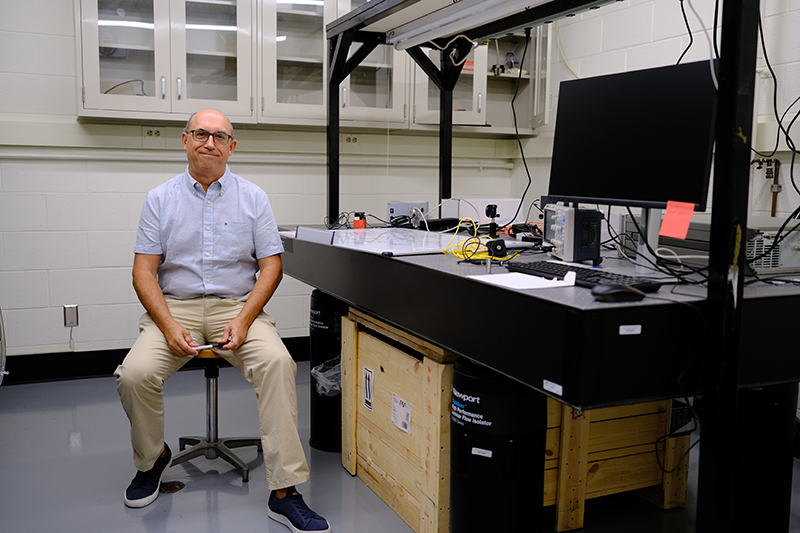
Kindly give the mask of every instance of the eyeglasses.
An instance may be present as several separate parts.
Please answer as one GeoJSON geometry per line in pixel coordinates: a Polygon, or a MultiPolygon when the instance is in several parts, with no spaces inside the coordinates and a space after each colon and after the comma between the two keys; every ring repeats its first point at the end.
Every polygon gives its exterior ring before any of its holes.
{"type": "Polygon", "coordinates": [[[187,131],[192,137],[196,142],[206,143],[209,137],[212,136],[216,145],[223,146],[228,145],[233,138],[233,136],[223,132],[211,133],[202,129],[201,129],[187,131]]]}

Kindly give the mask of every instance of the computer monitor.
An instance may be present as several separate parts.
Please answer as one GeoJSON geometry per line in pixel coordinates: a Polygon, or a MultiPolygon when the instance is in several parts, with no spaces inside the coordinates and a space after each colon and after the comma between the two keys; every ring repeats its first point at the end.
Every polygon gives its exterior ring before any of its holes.
{"type": "Polygon", "coordinates": [[[637,272],[646,271],[645,258],[652,258],[645,243],[657,240],[660,212],[670,200],[691,203],[697,212],[706,210],[716,124],[717,92],[714,86],[708,61],[691,63],[561,82],[560,88],[548,196],[548,202],[587,203],[642,208],[642,237],[637,256],[641,261],[637,272]]]}
{"type": "Polygon", "coordinates": [[[552,200],[650,208],[665,208],[669,200],[693,203],[696,211],[704,211],[706,206],[715,132],[717,94],[711,77],[709,61],[635,71],[561,82],[560,89],[548,197],[552,200]]]}

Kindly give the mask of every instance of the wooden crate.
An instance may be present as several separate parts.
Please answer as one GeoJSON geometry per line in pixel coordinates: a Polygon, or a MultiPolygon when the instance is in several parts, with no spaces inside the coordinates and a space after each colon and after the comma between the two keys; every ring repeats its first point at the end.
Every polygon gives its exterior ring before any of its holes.
{"type": "Polygon", "coordinates": [[[625,491],[639,490],[640,495],[664,509],[677,507],[685,504],[688,473],[688,461],[680,461],[689,450],[690,437],[667,438],[671,400],[592,410],[577,411],[552,399],[548,399],[548,425],[545,458],[545,470],[544,505],[556,505],[556,531],[564,531],[584,527],[584,500],[625,491]]]}
{"type": "Polygon", "coordinates": [[[352,474],[357,475],[397,513],[416,532],[449,531],[449,477],[450,461],[449,406],[455,355],[355,311],[351,311],[350,317],[343,317],[342,342],[342,379],[343,401],[342,458],[344,467],[352,474]],[[412,407],[409,432],[402,430],[392,420],[394,395],[412,407]],[[373,372],[373,411],[366,408],[364,400],[364,367],[373,372]]]}
{"type": "MultiPolygon", "coordinates": [[[[455,355],[362,313],[351,309],[349,317],[343,317],[342,338],[343,431],[342,464],[352,475],[357,475],[396,512],[416,533],[449,532],[450,431],[449,408],[455,355]],[[372,372],[371,411],[365,404],[365,368],[372,372]],[[403,402],[410,406],[411,416],[407,432],[402,427],[403,402]]],[[[626,491],[646,489],[644,496],[665,509],[685,503],[687,472],[687,460],[675,469],[676,463],[688,449],[689,437],[663,439],[669,426],[670,401],[663,401],[579,412],[552,399],[548,399],[547,439],[544,460],[544,506],[556,505],[556,531],[563,531],[583,527],[585,499],[626,491]]]]}

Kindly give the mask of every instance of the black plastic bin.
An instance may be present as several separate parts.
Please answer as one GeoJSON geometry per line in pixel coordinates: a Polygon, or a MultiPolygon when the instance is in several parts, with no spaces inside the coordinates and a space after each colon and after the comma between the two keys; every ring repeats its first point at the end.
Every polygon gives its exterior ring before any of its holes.
{"type": "Polygon", "coordinates": [[[451,407],[451,458],[450,533],[497,531],[537,531],[525,518],[532,505],[539,505],[539,513],[532,512],[532,516],[540,516],[543,497],[544,442],[540,438],[545,428],[537,428],[546,401],[540,394],[492,370],[460,357],[454,367],[451,407]]]}
{"type": "Polygon", "coordinates": [[[341,317],[348,314],[348,306],[339,300],[319,290],[314,290],[311,295],[310,306],[310,322],[309,326],[311,375],[310,398],[310,444],[313,448],[325,451],[341,452],[341,317]]]}

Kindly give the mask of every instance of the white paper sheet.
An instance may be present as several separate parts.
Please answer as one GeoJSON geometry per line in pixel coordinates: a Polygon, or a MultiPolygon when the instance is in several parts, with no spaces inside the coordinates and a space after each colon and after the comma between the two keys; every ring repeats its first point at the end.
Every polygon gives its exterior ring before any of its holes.
{"type": "Polygon", "coordinates": [[[574,286],[576,276],[574,272],[567,273],[564,280],[550,279],[517,272],[506,273],[490,274],[468,276],[469,278],[511,289],[529,289],[550,288],[574,286]]]}

